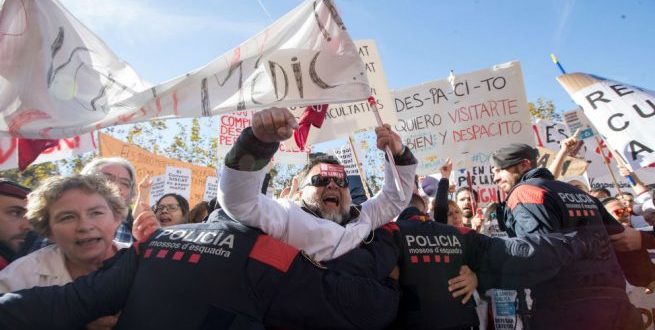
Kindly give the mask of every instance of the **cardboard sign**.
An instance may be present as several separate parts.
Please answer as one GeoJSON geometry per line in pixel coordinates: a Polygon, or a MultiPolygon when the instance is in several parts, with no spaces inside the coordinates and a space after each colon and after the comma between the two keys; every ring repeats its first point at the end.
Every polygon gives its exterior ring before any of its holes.
{"type": "Polygon", "coordinates": [[[190,195],[191,183],[191,169],[185,168],[179,168],[171,166],[167,166],[165,174],[165,193],[174,193],[182,196],[189,200],[190,195]]]}

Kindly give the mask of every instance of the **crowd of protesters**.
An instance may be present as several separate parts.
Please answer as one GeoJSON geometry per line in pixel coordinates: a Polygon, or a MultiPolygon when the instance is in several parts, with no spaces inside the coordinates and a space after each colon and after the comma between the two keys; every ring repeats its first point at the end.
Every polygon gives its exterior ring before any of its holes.
{"type": "Polygon", "coordinates": [[[360,177],[348,176],[335,156],[316,154],[277,199],[262,194],[266,173],[280,142],[288,139],[298,124],[287,109],[269,109],[257,112],[224,160],[217,198],[191,206],[183,196],[168,193],[150,204],[150,178],[137,181],[135,168],[123,158],[101,158],[91,161],[79,174],[49,178],[33,190],[2,178],[0,185],[0,328],[107,329],[262,329],[267,328],[506,329],[508,324],[494,324],[499,294],[511,297],[512,329],[641,329],[643,319],[626,295],[626,283],[652,291],[655,287],[655,272],[646,249],[655,247],[652,227],[655,217],[652,192],[632,172],[620,167],[621,175],[632,178],[633,191],[589,190],[585,183],[557,181],[564,156],[576,142],[575,136],[561,142],[562,149],[549,168],[536,168],[537,150],[521,143],[498,147],[492,155],[495,185],[508,196],[504,202],[481,205],[475,187],[454,187],[449,181],[454,165],[446,159],[439,178],[414,176],[418,161],[387,124],[376,129],[376,146],[392,155],[403,189],[395,187],[391,162],[385,161],[385,182],[379,192],[370,198],[363,197],[360,177]]]}

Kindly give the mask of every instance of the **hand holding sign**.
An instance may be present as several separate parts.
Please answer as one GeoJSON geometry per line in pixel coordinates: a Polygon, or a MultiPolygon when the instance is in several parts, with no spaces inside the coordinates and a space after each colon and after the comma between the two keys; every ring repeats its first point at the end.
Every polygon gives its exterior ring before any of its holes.
{"type": "Polygon", "coordinates": [[[293,134],[293,130],[298,127],[298,123],[292,113],[287,108],[270,108],[254,113],[252,121],[252,127],[255,137],[259,140],[266,143],[280,142],[289,139],[293,134]]]}
{"type": "Polygon", "coordinates": [[[152,187],[152,181],[149,175],[146,175],[139,183],[137,187],[137,197],[136,204],[137,206],[134,211],[134,214],[138,214],[144,211],[148,208],[150,196],[150,191],[152,187]],[[146,209],[142,209],[141,206],[142,202],[146,205],[146,209]]]}

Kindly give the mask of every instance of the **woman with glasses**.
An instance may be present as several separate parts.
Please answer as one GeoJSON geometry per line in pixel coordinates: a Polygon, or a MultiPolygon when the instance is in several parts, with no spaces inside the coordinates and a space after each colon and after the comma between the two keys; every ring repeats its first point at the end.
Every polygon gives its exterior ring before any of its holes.
{"type": "MultiPolygon", "coordinates": [[[[118,242],[113,240],[118,226],[125,217],[127,209],[120,195],[118,187],[98,175],[76,175],[68,177],[52,177],[28,195],[27,212],[26,216],[33,225],[35,231],[55,243],[16,260],[0,272],[0,294],[39,286],[63,285],[100,268],[105,260],[113,256],[120,249],[127,248],[128,244],[118,242]]],[[[117,318],[113,316],[107,316],[88,324],[89,328],[109,328],[115,325],[117,318]]]]}
{"type": "Polygon", "coordinates": [[[188,222],[189,206],[189,202],[182,196],[174,193],[170,193],[162,196],[157,202],[154,209],[156,216],[162,227],[171,226],[186,223],[188,222]]]}

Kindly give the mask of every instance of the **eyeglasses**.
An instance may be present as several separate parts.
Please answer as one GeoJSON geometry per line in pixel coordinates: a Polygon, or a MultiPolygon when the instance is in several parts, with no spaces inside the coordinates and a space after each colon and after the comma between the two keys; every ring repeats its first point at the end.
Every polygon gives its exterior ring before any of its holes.
{"type": "Polygon", "coordinates": [[[131,189],[133,185],[133,183],[130,179],[118,177],[110,173],[105,173],[103,172],[102,174],[106,179],[123,187],[127,189],[131,189]]]}
{"type": "Polygon", "coordinates": [[[154,208],[155,213],[157,213],[165,211],[171,212],[176,211],[180,209],[179,204],[167,204],[169,205],[161,204],[163,205],[159,205],[154,208]]]}
{"type": "Polygon", "coordinates": [[[324,187],[329,185],[330,181],[334,181],[337,186],[341,188],[344,188],[348,186],[348,182],[347,178],[340,178],[328,176],[315,175],[310,177],[304,185],[305,186],[310,185],[316,187],[324,187]]]}

